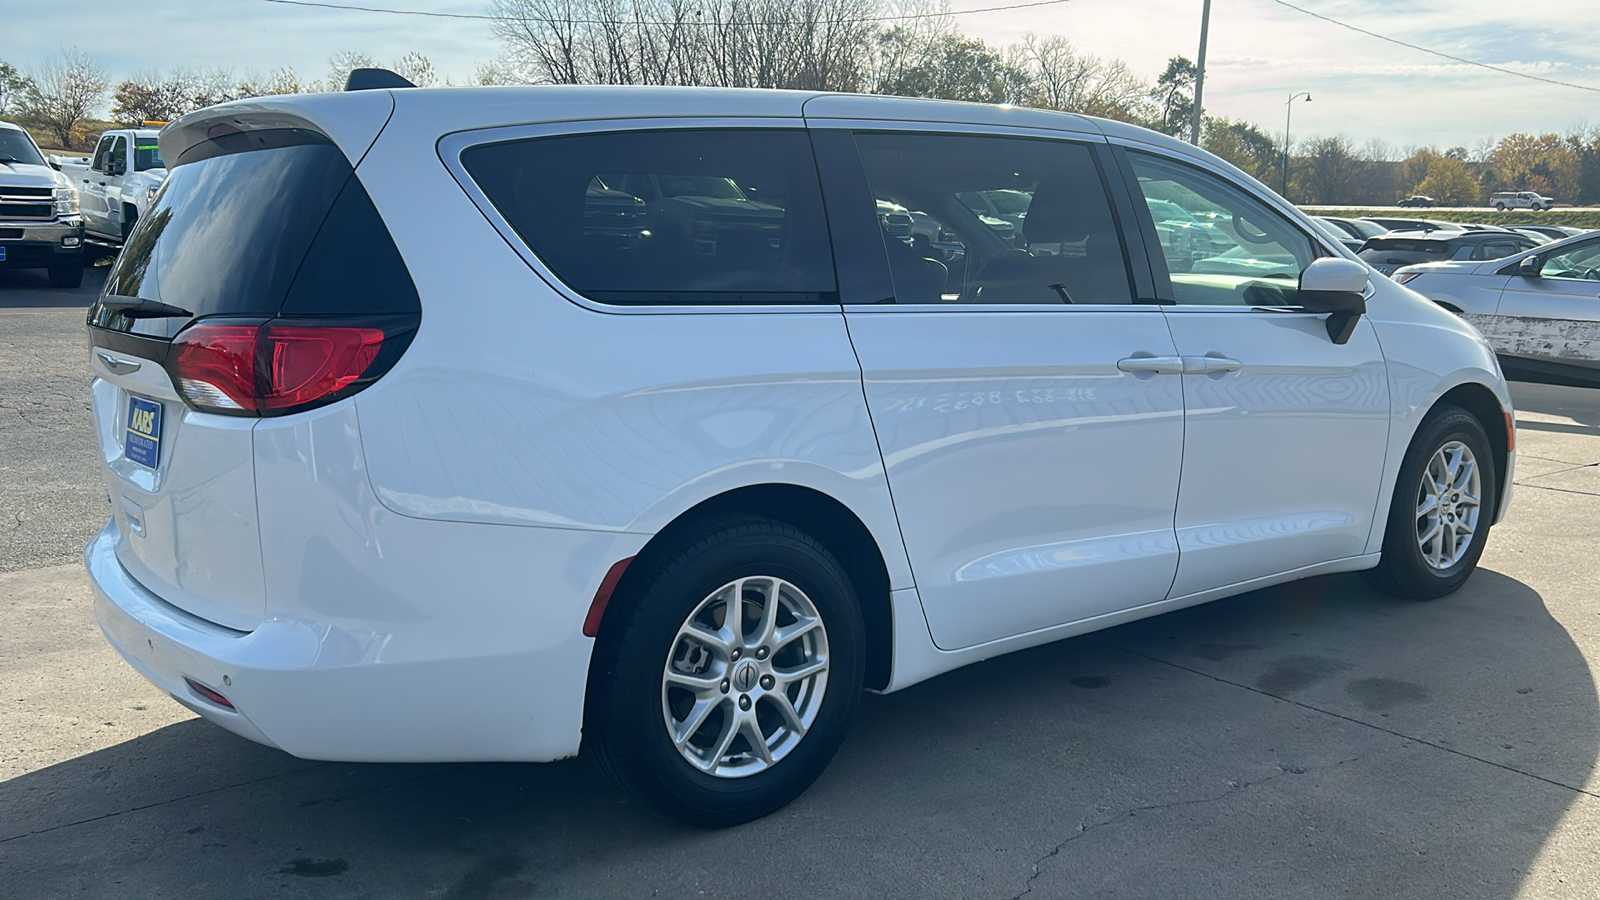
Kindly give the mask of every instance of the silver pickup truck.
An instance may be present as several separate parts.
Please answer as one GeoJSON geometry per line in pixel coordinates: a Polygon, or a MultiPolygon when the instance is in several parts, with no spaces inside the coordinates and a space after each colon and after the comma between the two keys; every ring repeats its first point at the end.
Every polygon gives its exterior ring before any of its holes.
{"type": "Polygon", "coordinates": [[[121,247],[138,218],[149,208],[156,191],[166,178],[167,170],[157,145],[158,127],[107,130],[102,134],[92,157],[66,158],[52,157],[51,164],[61,170],[80,191],[87,235],[91,241],[121,247]]]}
{"type": "Polygon", "coordinates": [[[84,226],[78,192],[64,175],[50,168],[30,135],[18,126],[0,121],[0,268],[46,268],[52,285],[60,287],[77,287],[82,281],[84,226]]]}

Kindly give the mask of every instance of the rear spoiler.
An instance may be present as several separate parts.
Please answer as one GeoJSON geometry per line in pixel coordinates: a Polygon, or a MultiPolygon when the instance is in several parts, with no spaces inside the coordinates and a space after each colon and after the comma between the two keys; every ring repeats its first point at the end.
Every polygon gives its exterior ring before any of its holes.
{"type": "Polygon", "coordinates": [[[395,105],[391,93],[384,89],[335,94],[284,95],[233,101],[191,112],[171,122],[159,132],[160,152],[170,167],[178,165],[186,152],[197,145],[222,134],[277,129],[306,129],[325,135],[343,150],[353,165],[357,164],[374,142],[392,114],[395,105]]]}

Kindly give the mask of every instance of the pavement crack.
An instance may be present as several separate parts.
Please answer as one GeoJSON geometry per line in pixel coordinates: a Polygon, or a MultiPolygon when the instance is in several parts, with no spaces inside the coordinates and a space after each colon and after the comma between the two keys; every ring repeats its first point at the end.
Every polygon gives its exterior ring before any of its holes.
{"type": "Polygon", "coordinates": [[[1191,673],[1224,684],[1239,688],[1334,718],[1436,749],[1444,752],[1580,794],[1600,799],[1599,793],[1475,755],[1429,740],[1266,691],[1259,688],[1109,642],[1100,642],[1101,646],[1120,651],[1139,658],[1191,673]]]}
{"type": "Polygon", "coordinates": [[[1514,480],[1515,486],[1590,496],[1600,496],[1600,492],[1585,491],[1573,489],[1549,486],[1514,480]]]}
{"type": "Polygon", "coordinates": [[[1076,831],[1058,843],[1047,853],[1033,861],[1031,873],[1020,892],[1012,896],[1009,900],[1017,900],[1031,893],[1046,863],[1060,854],[1067,845],[1081,838],[1090,832],[1144,812],[1161,811],[1213,803],[1290,774],[1297,775],[1334,768],[1361,759],[1352,757],[1324,766],[1312,767],[1279,765],[1276,773],[1251,781],[1228,781],[1226,789],[1212,796],[1188,799],[1131,807],[1094,822],[1084,821],[1079,823],[1076,831]]]}

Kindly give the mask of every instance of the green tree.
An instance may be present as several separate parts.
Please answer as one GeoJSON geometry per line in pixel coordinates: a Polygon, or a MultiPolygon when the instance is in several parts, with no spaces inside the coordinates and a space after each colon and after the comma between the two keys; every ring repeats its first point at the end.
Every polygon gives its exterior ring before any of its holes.
{"type": "Polygon", "coordinates": [[[1447,154],[1443,156],[1435,156],[1429,164],[1424,178],[1415,185],[1411,193],[1431,196],[1444,205],[1462,206],[1479,205],[1484,199],[1479,182],[1461,159],[1447,154]]]}
{"type": "Polygon", "coordinates": [[[1348,139],[1342,136],[1317,138],[1302,145],[1302,151],[1293,161],[1292,192],[1296,202],[1318,204],[1346,204],[1352,202],[1362,171],[1362,163],[1355,155],[1348,139]]]}
{"type": "Polygon", "coordinates": [[[982,41],[951,32],[936,39],[923,60],[897,72],[887,73],[877,92],[895,95],[993,103],[1021,101],[1027,92],[1029,80],[1027,73],[1008,63],[999,53],[982,41]]]}
{"type": "Polygon", "coordinates": [[[1496,146],[1489,163],[1495,190],[1534,190],[1566,202],[1572,202],[1578,196],[1583,164],[1578,153],[1557,134],[1532,135],[1520,133],[1503,138],[1496,146]]]}
{"type": "Polygon", "coordinates": [[[18,105],[26,90],[32,83],[28,76],[12,64],[0,60],[0,114],[4,114],[12,107],[18,105]]]}
{"type": "Polygon", "coordinates": [[[1194,89],[1197,73],[1194,63],[1182,56],[1170,58],[1166,70],[1158,77],[1152,97],[1158,108],[1158,118],[1153,127],[1166,134],[1181,138],[1189,134],[1194,104],[1194,89]]]}
{"type": "Polygon", "coordinates": [[[1207,117],[1203,124],[1203,148],[1221,157],[1262,182],[1273,182],[1280,163],[1279,148],[1274,139],[1255,125],[1249,122],[1207,117]]]}

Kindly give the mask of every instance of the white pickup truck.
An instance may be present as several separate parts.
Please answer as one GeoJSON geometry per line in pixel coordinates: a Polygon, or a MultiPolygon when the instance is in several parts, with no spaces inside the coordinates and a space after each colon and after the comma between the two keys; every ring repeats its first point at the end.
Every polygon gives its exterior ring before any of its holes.
{"type": "Polygon", "coordinates": [[[149,207],[156,191],[168,173],[157,144],[158,129],[153,127],[107,130],[101,136],[92,157],[66,158],[51,156],[51,164],[66,175],[78,190],[88,239],[118,247],[125,241],[135,222],[149,207]]]}
{"type": "Polygon", "coordinates": [[[1555,205],[1554,199],[1532,191],[1522,191],[1518,192],[1498,192],[1491,195],[1491,204],[1496,210],[1503,211],[1507,209],[1518,209],[1549,210],[1555,205]]]}

